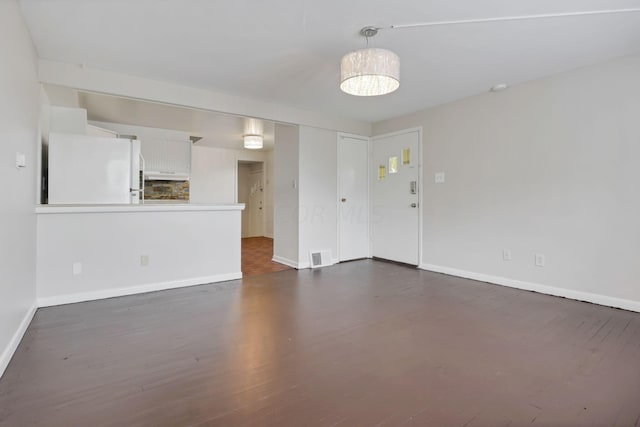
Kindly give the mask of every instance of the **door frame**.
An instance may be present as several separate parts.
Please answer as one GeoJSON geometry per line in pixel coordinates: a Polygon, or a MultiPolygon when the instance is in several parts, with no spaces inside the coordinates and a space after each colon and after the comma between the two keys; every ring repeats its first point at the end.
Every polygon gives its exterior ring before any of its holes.
{"type": "MultiPolygon", "coordinates": [[[[235,170],[234,189],[234,203],[239,204],[239,181],[238,177],[239,173],[239,164],[256,164],[260,163],[262,166],[262,187],[264,191],[262,195],[263,199],[262,227],[263,235],[266,234],[267,226],[265,203],[266,199],[267,175],[267,163],[266,159],[262,160],[249,160],[236,156],[234,170],[235,170]]],[[[241,213],[248,212],[248,203],[245,203],[245,206],[241,213]]]]}
{"type": "MultiPolygon", "coordinates": [[[[373,148],[376,140],[415,132],[418,132],[418,151],[417,156],[418,178],[418,264],[415,268],[419,268],[424,262],[422,257],[423,253],[423,219],[424,189],[425,185],[423,173],[422,149],[423,141],[423,126],[418,126],[388,133],[377,135],[370,138],[369,162],[369,168],[370,178],[368,182],[369,191],[371,191],[375,174],[371,167],[373,163],[373,148]]],[[[373,251],[373,242],[371,238],[373,232],[371,220],[369,220],[369,235],[370,257],[372,257],[373,251]]],[[[369,219],[372,215],[372,205],[371,198],[369,198],[369,219]]]]}
{"type": "MultiPolygon", "coordinates": [[[[340,250],[342,205],[340,201],[341,193],[341,170],[340,165],[341,158],[340,145],[340,141],[345,138],[349,138],[366,141],[367,145],[367,175],[370,171],[371,163],[372,138],[366,136],[348,133],[338,132],[336,140],[337,164],[336,200],[337,215],[336,219],[337,239],[337,259],[339,263],[341,258],[340,250]]],[[[366,199],[367,221],[367,237],[368,249],[367,258],[372,258],[371,223],[371,181],[367,179],[366,199]]]]}
{"type": "MultiPolygon", "coordinates": [[[[248,210],[249,216],[249,222],[251,231],[256,232],[253,228],[254,223],[251,214],[258,214],[260,218],[260,221],[257,221],[259,229],[258,237],[265,237],[265,232],[266,228],[265,225],[266,221],[265,198],[266,200],[265,193],[266,186],[265,181],[265,162],[257,162],[253,164],[259,163],[261,166],[260,172],[253,172],[249,171],[249,178],[253,175],[259,175],[260,187],[259,202],[261,202],[257,210],[261,210],[263,212],[256,212],[253,210],[248,210]]],[[[250,199],[252,197],[250,194],[250,199]]]]}

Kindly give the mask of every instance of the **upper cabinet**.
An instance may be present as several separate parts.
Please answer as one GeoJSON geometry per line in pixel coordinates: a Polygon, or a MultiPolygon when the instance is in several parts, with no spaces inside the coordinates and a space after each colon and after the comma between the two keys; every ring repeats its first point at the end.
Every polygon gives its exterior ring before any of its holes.
{"type": "Polygon", "coordinates": [[[188,179],[191,167],[191,141],[187,140],[157,139],[141,140],[142,153],[145,163],[145,175],[147,179],[188,179]]]}
{"type": "Polygon", "coordinates": [[[50,132],[70,134],[86,134],[87,130],[87,112],[85,109],[77,108],[71,108],[56,106],[50,106],[50,132]]]}
{"type": "Polygon", "coordinates": [[[86,134],[90,136],[104,137],[109,138],[118,138],[118,135],[119,136],[117,132],[106,129],[96,126],[89,124],[87,124],[86,129],[86,134]]]}

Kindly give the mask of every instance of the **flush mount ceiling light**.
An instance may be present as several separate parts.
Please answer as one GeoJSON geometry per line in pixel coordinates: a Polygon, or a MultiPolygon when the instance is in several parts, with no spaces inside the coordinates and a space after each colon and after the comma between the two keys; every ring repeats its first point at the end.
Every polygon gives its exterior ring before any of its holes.
{"type": "MultiPolygon", "coordinates": [[[[399,88],[399,74],[400,66],[399,57],[393,52],[385,49],[367,48],[348,53],[341,60],[341,78],[340,89],[346,93],[357,96],[376,96],[390,93],[399,88]]],[[[377,35],[378,29],[374,27],[366,27],[360,30],[360,34],[367,39],[367,46],[369,38],[377,35]]]]}
{"type": "Polygon", "coordinates": [[[244,125],[244,133],[243,137],[244,143],[244,148],[253,150],[258,149],[262,149],[264,140],[263,135],[263,123],[261,120],[253,118],[245,118],[244,125]]]}
{"type": "Polygon", "coordinates": [[[500,92],[506,90],[508,87],[508,85],[504,83],[500,83],[491,87],[490,90],[492,92],[500,92]]]}
{"type": "Polygon", "coordinates": [[[244,148],[249,149],[259,149],[263,148],[263,136],[261,135],[245,135],[243,136],[244,140],[244,148]]]}

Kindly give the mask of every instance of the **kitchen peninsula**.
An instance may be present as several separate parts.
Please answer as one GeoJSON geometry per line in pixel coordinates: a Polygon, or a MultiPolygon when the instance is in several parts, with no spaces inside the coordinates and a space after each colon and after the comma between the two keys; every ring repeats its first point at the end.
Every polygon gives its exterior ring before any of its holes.
{"type": "Polygon", "coordinates": [[[152,204],[128,205],[41,205],[36,208],[38,232],[37,251],[37,286],[40,306],[49,306],[236,279],[241,278],[241,213],[245,204],[152,204]]]}

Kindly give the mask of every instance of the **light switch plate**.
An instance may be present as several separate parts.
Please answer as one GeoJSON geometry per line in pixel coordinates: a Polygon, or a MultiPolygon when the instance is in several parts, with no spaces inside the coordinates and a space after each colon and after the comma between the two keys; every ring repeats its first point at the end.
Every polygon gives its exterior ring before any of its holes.
{"type": "Polygon", "coordinates": [[[435,183],[444,183],[445,181],[445,173],[443,172],[436,172],[435,175],[435,183]]]}
{"type": "Polygon", "coordinates": [[[544,254],[535,253],[535,265],[539,267],[544,267],[546,263],[546,259],[544,254]]]}
{"type": "Polygon", "coordinates": [[[503,252],[503,260],[506,261],[511,261],[512,259],[512,255],[510,250],[506,249],[504,249],[503,252]]]}

